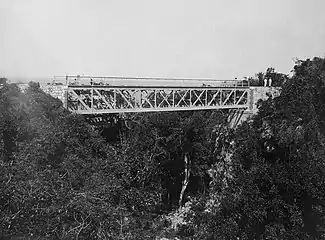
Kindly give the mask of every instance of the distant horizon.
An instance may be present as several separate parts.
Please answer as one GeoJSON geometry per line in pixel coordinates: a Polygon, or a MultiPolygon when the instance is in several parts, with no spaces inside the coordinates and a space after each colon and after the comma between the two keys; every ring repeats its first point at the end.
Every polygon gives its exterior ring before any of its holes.
{"type": "MultiPolygon", "coordinates": [[[[173,77],[167,76],[169,77],[163,76],[119,76],[107,75],[103,76],[87,75],[80,75],[79,76],[84,77],[103,78],[125,78],[154,79],[158,79],[179,80],[198,80],[217,81],[234,80],[239,79],[237,80],[243,79],[246,77],[253,77],[259,72],[254,72],[256,73],[247,76],[243,76],[231,78],[226,79],[226,78],[211,78],[189,77],[173,77]]],[[[53,75],[55,76],[47,77],[14,77],[0,76],[0,77],[4,77],[8,79],[10,82],[17,83],[15,82],[27,83],[31,81],[41,82],[45,82],[52,81],[56,77],[64,77],[67,75],[53,75]]],[[[291,74],[292,68],[288,73],[282,72],[281,73],[289,75],[291,74]]],[[[78,74],[66,74],[69,76],[77,76],[79,75],[78,74]]],[[[267,68],[263,72],[264,74],[267,69],[267,68]]]]}

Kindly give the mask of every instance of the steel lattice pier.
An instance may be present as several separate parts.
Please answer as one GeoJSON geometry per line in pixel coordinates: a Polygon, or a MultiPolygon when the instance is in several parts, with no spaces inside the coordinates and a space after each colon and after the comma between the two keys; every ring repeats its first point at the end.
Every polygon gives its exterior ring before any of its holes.
{"type": "Polygon", "coordinates": [[[130,87],[124,86],[100,86],[96,85],[82,86],[69,85],[67,89],[67,108],[71,111],[81,114],[96,114],[111,113],[134,112],[172,111],[191,110],[222,109],[245,109],[249,107],[249,87],[162,87],[150,86],[146,87],[134,86],[130,87]]]}

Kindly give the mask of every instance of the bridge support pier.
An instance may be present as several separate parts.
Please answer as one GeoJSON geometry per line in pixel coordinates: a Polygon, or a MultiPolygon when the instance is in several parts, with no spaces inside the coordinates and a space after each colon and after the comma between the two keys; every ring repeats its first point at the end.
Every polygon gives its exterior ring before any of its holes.
{"type": "Polygon", "coordinates": [[[239,125],[250,118],[253,114],[253,112],[247,109],[231,109],[229,110],[228,123],[230,128],[235,128],[239,126],[239,125]]]}

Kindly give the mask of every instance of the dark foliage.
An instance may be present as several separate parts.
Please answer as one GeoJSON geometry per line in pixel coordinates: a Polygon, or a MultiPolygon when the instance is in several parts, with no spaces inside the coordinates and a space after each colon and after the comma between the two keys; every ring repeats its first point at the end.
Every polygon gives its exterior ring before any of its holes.
{"type": "Polygon", "coordinates": [[[212,183],[209,202],[219,203],[209,207],[209,214],[202,211],[197,211],[193,226],[196,230],[196,237],[204,239],[255,239],[324,239],[324,209],[325,205],[324,172],[325,141],[324,136],[325,82],[324,59],[315,58],[312,60],[298,61],[294,68],[294,76],[283,85],[281,96],[262,102],[258,113],[251,123],[245,123],[236,131],[233,140],[235,144],[234,150],[228,149],[231,153],[231,176],[217,175],[212,183]]]}
{"type": "Polygon", "coordinates": [[[274,85],[283,87],[279,97],[261,102],[258,113],[250,122],[245,122],[236,129],[230,129],[226,124],[229,113],[204,111],[134,114],[121,117],[101,116],[105,121],[94,123],[92,119],[73,114],[64,109],[61,102],[44,93],[36,83],[31,83],[25,94],[3,77],[0,81],[0,238],[43,239],[154,239],[158,236],[179,236],[183,239],[324,239],[325,180],[324,175],[325,135],[325,59],[315,58],[307,61],[298,61],[294,67],[294,75],[290,78],[269,68],[265,73],[258,74],[259,81],[266,77],[272,77],[274,85]],[[186,202],[192,202],[191,209],[187,213],[187,224],[180,224],[177,229],[170,230],[170,224],[165,216],[173,211],[177,213],[186,202]],[[184,184],[186,169],[189,173],[188,184],[184,184]]]}
{"type": "Polygon", "coordinates": [[[1,211],[0,215],[1,231],[2,236],[31,238],[68,239],[74,238],[85,239],[153,239],[160,227],[160,220],[153,221],[158,215],[177,206],[180,190],[184,165],[183,160],[184,153],[188,153],[192,160],[191,168],[192,172],[190,184],[186,193],[193,195],[204,192],[207,184],[206,172],[213,158],[208,158],[211,147],[210,141],[212,128],[215,124],[215,116],[210,112],[159,114],[148,114],[133,116],[129,119],[108,119],[111,124],[98,126],[90,124],[91,120],[79,115],[72,114],[65,110],[60,101],[43,92],[38,84],[31,82],[25,93],[20,92],[16,85],[4,82],[0,92],[1,109],[0,132],[1,157],[0,162],[0,189],[1,193],[0,202],[1,211]]]}

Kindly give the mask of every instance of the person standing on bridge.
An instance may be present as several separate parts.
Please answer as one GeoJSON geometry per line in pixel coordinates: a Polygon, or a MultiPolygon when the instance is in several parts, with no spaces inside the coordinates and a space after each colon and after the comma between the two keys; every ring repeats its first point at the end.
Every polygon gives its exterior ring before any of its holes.
{"type": "Polygon", "coordinates": [[[269,87],[271,87],[272,83],[272,79],[270,77],[268,83],[269,81],[269,87]]]}
{"type": "Polygon", "coordinates": [[[267,85],[267,79],[265,77],[264,82],[264,87],[268,86],[267,85]]]}

